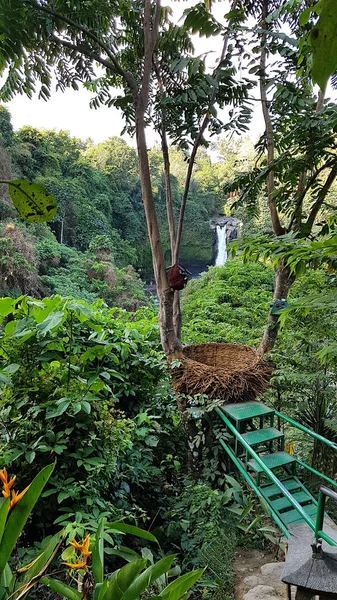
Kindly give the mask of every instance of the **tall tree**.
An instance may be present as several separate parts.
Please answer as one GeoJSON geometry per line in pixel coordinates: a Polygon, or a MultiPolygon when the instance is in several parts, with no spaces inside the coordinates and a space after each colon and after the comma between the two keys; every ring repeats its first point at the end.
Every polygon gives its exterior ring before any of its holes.
{"type": "MultiPolygon", "coordinates": [[[[281,248],[291,240],[319,237],[329,229],[328,219],[324,218],[323,210],[329,203],[329,193],[337,175],[336,135],[337,107],[334,102],[324,100],[323,90],[316,92],[311,77],[311,50],[308,40],[317,19],[316,8],[320,4],[305,0],[295,4],[284,0],[260,0],[254,3],[242,0],[242,18],[255,18],[255,24],[250,42],[252,55],[249,67],[255,73],[259,81],[260,101],[266,130],[257,145],[258,154],[257,167],[239,176],[229,189],[240,189],[241,193],[237,205],[246,204],[255,210],[261,192],[266,192],[273,232],[268,244],[274,244],[278,255],[274,296],[274,302],[286,297],[296,275],[281,248]]],[[[274,347],[279,326],[279,314],[272,308],[268,316],[268,322],[259,349],[262,355],[270,352],[274,347]]],[[[266,247],[256,240],[254,244],[248,242],[245,256],[264,254],[266,247]]],[[[247,37],[243,38],[238,31],[238,43],[247,49],[247,37]]]]}
{"type": "Polygon", "coordinates": [[[169,10],[161,7],[160,0],[90,0],[86,2],[59,0],[2,0],[0,18],[0,51],[3,58],[3,67],[8,67],[7,77],[1,92],[2,99],[7,100],[17,93],[26,93],[30,98],[38,86],[39,97],[48,100],[54,75],[61,91],[70,86],[77,89],[79,81],[96,94],[91,104],[95,109],[101,104],[114,105],[122,110],[128,131],[136,134],[139,170],[144,208],[160,305],[160,326],[162,346],[170,360],[181,355],[180,328],[181,320],[178,294],[169,286],[157,215],[153,195],[146,138],[146,128],[151,122],[161,135],[165,169],[167,214],[173,264],[177,262],[187,200],[194,162],[199,146],[205,142],[204,135],[207,128],[218,131],[224,126],[217,116],[216,105],[234,104],[238,110],[228,127],[244,129],[250,116],[247,95],[250,82],[236,83],[233,78],[235,71],[231,61],[233,49],[228,47],[228,30],[217,24],[203,2],[199,3],[187,17],[184,27],[176,27],[169,19],[169,10]],[[170,177],[168,139],[186,149],[191,147],[178,224],[174,223],[170,177]],[[187,27],[194,27],[196,18],[202,24],[201,33],[209,35],[222,33],[224,37],[223,49],[217,67],[211,72],[207,71],[203,57],[195,58],[187,27]],[[116,96],[116,89],[121,89],[121,94],[116,96]]]}

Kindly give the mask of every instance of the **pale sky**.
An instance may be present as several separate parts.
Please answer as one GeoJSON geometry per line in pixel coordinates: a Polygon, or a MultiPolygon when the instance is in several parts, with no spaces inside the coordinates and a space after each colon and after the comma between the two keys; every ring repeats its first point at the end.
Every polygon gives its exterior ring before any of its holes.
{"type": "MultiPolygon", "coordinates": [[[[12,122],[15,130],[27,125],[38,128],[62,130],[67,130],[71,135],[83,139],[92,138],[95,143],[101,142],[111,136],[120,135],[123,128],[123,120],[120,112],[114,108],[108,108],[103,106],[96,110],[89,108],[89,101],[94,95],[83,88],[78,91],[68,89],[65,93],[53,91],[50,101],[39,100],[36,95],[31,101],[25,96],[18,95],[6,105],[12,115],[12,122]]],[[[221,52],[222,40],[220,36],[206,39],[194,36],[196,55],[211,51],[209,58],[214,65],[221,52]]],[[[196,4],[196,0],[187,0],[183,2],[176,2],[172,0],[167,0],[164,4],[172,6],[175,19],[179,20],[185,9],[196,4]]],[[[254,111],[254,116],[251,128],[251,136],[254,140],[263,132],[264,128],[260,106],[254,111]]],[[[214,5],[213,13],[217,19],[222,20],[224,15],[228,10],[228,0],[220,1],[214,5]]],[[[152,144],[157,140],[153,131],[147,131],[148,145],[152,144]]],[[[127,136],[123,136],[128,143],[135,143],[127,136]]]]}

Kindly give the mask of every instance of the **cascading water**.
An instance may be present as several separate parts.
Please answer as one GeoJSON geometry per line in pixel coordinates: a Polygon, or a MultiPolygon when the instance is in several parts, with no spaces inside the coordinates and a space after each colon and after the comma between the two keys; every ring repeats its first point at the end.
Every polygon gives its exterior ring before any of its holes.
{"type": "Polygon", "coordinates": [[[227,250],[227,239],[226,224],[222,225],[216,225],[217,239],[217,254],[215,264],[215,266],[223,266],[227,260],[228,255],[227,250]]]}

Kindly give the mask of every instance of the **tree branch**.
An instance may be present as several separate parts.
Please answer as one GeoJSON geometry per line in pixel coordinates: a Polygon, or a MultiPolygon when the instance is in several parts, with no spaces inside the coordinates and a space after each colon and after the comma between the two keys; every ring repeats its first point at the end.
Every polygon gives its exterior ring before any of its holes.
{"type": "Polygon", "coordinates": [[[299,208],[302,206],[305,197],[308,192],[314,183],[321,172],[327,168],[332,167],[334,163],[331,161],[327,161],[329,162],[325,163],[318,169],[315,172],[310,178],[305,188],[302,190],[295,206],[295,208],[289,224],[287,231],[291,231],[292,226],[297,217],[299,208]]]}
{"type": "MultiPolygon", "coordinates": [[[[173,263],[178,262],[179,252],[181,241],[187,199],[196,156],[204,133],[210,121],[209,112],[208,111],[204,118],[197,136],[194,142],[189,162],[181,204],[178,226],[177,230],[176,243],[173,263]]],[[[220,58],[220,63],[225,59],[228,46],[229,37],[227,34],[224,38],[223,46],[220,58]]],[[[209,108],[214,104],[216,97],[216,86],[214,86],[210,99],[209,108]]],[[[237,4],[237,0],[233,0],[231,10],[235,10],[237,4]]],[[[218,81],[220,74],[218,74],[215,81],[218,81]]]]}
{"type": "Polygon", "coordinates": [[[144,13],[144,65],[141,90],[139,99],[144,110],[148,103],[150,83],[153,61],[153,54],[158,35],[159,26],[160,4],[160,0],[156,0],[155,12],[153,26],[151,23],[151,9],[152,5],[151,0],[145,0],[144,13]]]}
{"type": "MultiPolygon", "coordinates": [[[[162,151],[164,164],[166,208],[170,240],[171,254],[171,263],[174,264],[174,255],[176,242],[175,225],[172,200],[171,177],[170,168],[169,151],[165,123],[165,117],[164,110],[162,107],[161,112],[161,129],[160,131],[162,151]]],[[[160,69],[155,56],[154,56],[153,61],[154,69],[157,79],[159,89],[162,94],[163,88],[163,84],[160,69]]]]}
{"type": "Polygon", "coordinates": [[[89,58],[96,61],[107,69],[115,73],[115,69],[113,64],[108,62],[108,61],[95,52],[90,50],[87,50],[84,46],[78,45],[73,44],[67,40],[60,38],[54,34],[51,34],[51,38],[57,43],[69,49],[77,51],[79,54],[83,54],[89,58]]]}
{"type": "Polygon", "coordinates": [[[175,264],[178,260],[183,226],[186,206],[187,199],[196,156],[199,147],[205,130],[209,122],[209,117],[206,115],[204,119],[194,143],[193,147],[189,161],[185,183],[184,190],[181,203],[178,226],[177,230],[176,243],[173,262],[175,264]]]}
{"type": "Polygon", "coordinates": [[[119,64],[114,54],[108,46],[95,34],[91,30],[77,22],[43,5],[38,4],[31,0],[23,0],[24,3],[28,4],[34,8],[49,15],[50,16],[61,21],[83,33],[94,42],[105,52],[111,61],[112,65],[108,65],[111,71],[113,66],[117,74],[121,75],[129,87],[132,93],[138,92],[138,88],[135,80],[133,76],[130,72],[124,70],[119,64]]]}
{"type": "MultiPolygon", "coordinates": [[[[262,25],[260,67],[260,90],[263,116],[265,121],[267,145],[267,161],[269,166],[274,160],[275,153],[273,128],[268,106],[266,75],[266,54],[267,32],[267,24],[266,19],[268,15],[268,0],[262,0],[262,25]]],[[[275,180],[274,171],[272,168],[267,177],[268,202],[274,233],[277,235],[282,235],[284,231],[281,225],[275,201],[275,180]]]]}
{"type": "Polygon", "coordinates": [[[325,183],[323,187],[319,193],[316,201],[312,207],[308,218],[306,224],[306,229],[307,227],[310,233],[314,224],[317,215],[324,202],[325,198],[331,187],[331,186],[336,178],[337,174],[337,164],[334,164],[325,183]]]}

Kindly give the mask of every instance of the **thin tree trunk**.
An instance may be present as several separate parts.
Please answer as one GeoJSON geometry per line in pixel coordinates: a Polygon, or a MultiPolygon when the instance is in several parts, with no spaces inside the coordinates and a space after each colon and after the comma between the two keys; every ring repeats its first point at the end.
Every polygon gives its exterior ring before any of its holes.
{"type": "MultiPolygon", "coordinates": [[[[268,0],[262,0],[262,27],[261,46],[260,69],[260,89],[262,110],[266,129],[267,153],[267,164],[269,165],[273,163],[275,155],[274,136],[272,123],[269,110],[267,95],[266,59],[267,53],[266,49],[267,39],[267,32],[268,26],[266,21],[268,14],[268,0]]],[[[267,177],[268,203],[274,232],[276,235],[280,235],[284,232],[282,227],[280,221],[275,201],[275,178],[273,169],[271,169],[267,177]]]]}
{"type": "Polygon", "coordinates": [[[171,257],[171,264],[174,264],[174,256],[176,241],[175,224],[174,219],[172,199],[171,179],[170,168],[169,152],[167,139],[164,122],[164,115],[162,115],[163,122],[162,127],[161,137],[162,145],[162,151],[164,163],[165,186],[166,204],[166,208],[169,232],[170,239],[171,257]]]}
{"type": "MultiPolygon", "coordinates": [[[[271,352],[274,347],[279,327],[279,316],[270,311],[268,317],[268,323],[258,350],[259,354],[262,356],[271,352]]],[[[283,299],[287,299],[288,293],[291,286],[294,281],[294,276],[290,275],[290,270],[288,266],[281,265],[276,272],[276,277],[273,301],[283,299]]]]}
{"type": "Polygon", "coordinates": [[[173,312],[174,292],[170,289],[167,278],[165,265],[165,261],[152,191],[145,131],[145,127],[144,114],[141,106],[136,108],[136,132],[138,156],[143,202],[146,218],[153,262],[154,273],[156,282],[160,305],[159,321],[160,325],[161,340],[164,351],[170,359],[181,356],[181,344],[175,333],[173,318],[173,312]]]}

